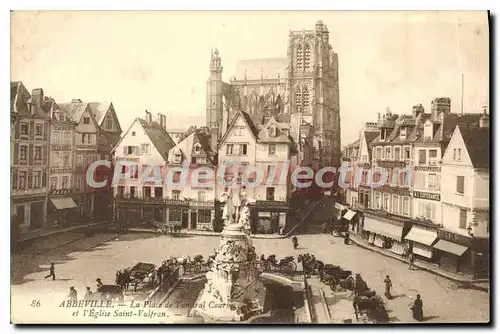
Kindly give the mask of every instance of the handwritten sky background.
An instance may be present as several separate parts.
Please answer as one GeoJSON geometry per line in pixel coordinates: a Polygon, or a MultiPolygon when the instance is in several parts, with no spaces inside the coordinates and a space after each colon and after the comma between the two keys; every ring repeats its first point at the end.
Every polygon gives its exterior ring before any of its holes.
{"type": "Polygon", "coordinates": [[[444,96],[452,97],[452,112],[461,112],[461,75],[464,74],[464,112],[479,112],[488,101],[489,81],[489,32],[486,12],[124,12],[13,12],[11,18],[11,81],[22,81],[29,90],[40,87],[58,102],[67,102],[74,98],[90,101],[113,101],[124,132],[136,117],[144,117],[144,110],[167,114],[167,128],[186,128],[192,124],[204,125],[205,121],[205,89],[211,49],[217,47],[220,52],[226,83],[235,73],[237,60],[286,56],[289,30],[313,29],[317,20],[323,20],[330,32],[330,43],[339,56],[341,135],[342,146],[357,139],[358,131],[364,122],[373,120],[389,106],[394,113],[410,113],[413,104],[422,103],[429,113],[432,98],[444,96]]]}

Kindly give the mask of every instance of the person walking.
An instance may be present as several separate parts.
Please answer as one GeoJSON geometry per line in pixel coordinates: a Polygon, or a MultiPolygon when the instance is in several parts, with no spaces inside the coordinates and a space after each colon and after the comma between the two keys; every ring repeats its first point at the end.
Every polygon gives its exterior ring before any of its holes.
{"type": "Polygon", "coordinates": [[[411,251],[408,257],[409,265],[409,270],[413,270],[415,258],[415,256],[411,251]]]}
{"type": "Polygon", "coordinates": [[[384,281],[385,285],[385,295],[388,299],[392,299],[391,290],[392,286],[392,282],[389,276],[390,275],[386,275],[386,277],[384,281]]]}
{"type": "Polygon", "coordinates": [[[418,321],[422,321],[423,319],[423,303],[420,294],[417,294],[416,298],[412,306],[411,307],[411,311],[412,309],[414,319],[418,321]]]}
{"type": "Polygon", "coordinates": [[[52,281],[53,280],[57,279],[55,277],[55,267],[54,263],[53,264],[52,262],[49,270],[49,274],[43,278],[46,279],[50,277],[52,277],[52,281]]]}
{"type": "Polygon", "coordinates": [[[103,284],[100,278],[97,278],[96,281],[97,290],[98,290],[103,287],[103,284]]]}
{"type": "Polygon", "coordinates": [[[69,297],[69,300],[74,301],[78,300],[77,299],[77,292],[73,286],[71,286],[70,289],[68,297],[69,297]]]}
{"type": "Polygon", "coordinates": [[[88,300],[92,298],[92,296],[93,292],[92,292],[90,287],[86,287],[85,300],[88,300]]]}

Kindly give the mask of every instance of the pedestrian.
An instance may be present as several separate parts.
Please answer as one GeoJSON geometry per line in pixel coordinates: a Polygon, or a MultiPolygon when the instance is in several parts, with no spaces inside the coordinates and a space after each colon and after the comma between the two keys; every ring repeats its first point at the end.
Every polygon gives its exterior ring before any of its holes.
{"type": "Polygon", "coordinates": [[[100,278],[97,278],[96,281],[97,290],[98,290],[103,287],[103,284],[100,278]]]}
{"type": "Polygon", "coordinates": [[[414,319],[418,321],[422,321],[423,319],[423,303],[420,294],[417,294],[416,299],[413,304],[411,308],[413,315],[414,319]]]}
{"type": "Polygon", "coordinates": [[[386,277],[384,281],[385,285],[385,295],[388,299],[392,299],[391,290],[392,286],[392,282],[389,276],[390,275],[386,275],[386,277]]]}
{"type": "Polygon", "coordinates": [[[93,292],[92,292],[90,287],[86,287],[85,299],[86,300],[91,299],[93,292]]]}
{"type": "Polygon", "coordinates": [[[45,279],[51,277],[52,277],[52,281],[53,280],[57,279],[55,277],[55,267],[54,263],[53,264],[52,262],[49,270],[49,274],[43,278],[45,279]]]}
{"type": "Polygon", "coordinates": [[[409,270],[413,270],[415,258],[415,256],[411,251],[408,257],[409,265],[409,270]]]}
{"type": "Polygon", "coordinates": [[[78,300],[77,299],[77,292],[73,286],[72,287],[71,285],[69,294],[68,296],[69,300],[74,301],[78,300]]]}

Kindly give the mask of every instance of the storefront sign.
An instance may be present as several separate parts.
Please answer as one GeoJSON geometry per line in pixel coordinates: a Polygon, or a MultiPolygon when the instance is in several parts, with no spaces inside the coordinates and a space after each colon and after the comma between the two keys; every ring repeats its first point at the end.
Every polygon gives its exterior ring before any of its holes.
{"type": "Polygon", "coordinates": [[[269,212],[258,212],[258,217],[271,217],[271,213],[269,212]]]}
{"type": "Polygon", "coordinates": [[[401,161],[380,160],[379,160],[377,160],[377,165],[378,167],[389,168],[402,168],[406,166],[405,162],[401,161]]]}
{"type": "Polygon", "coordinates": [[[435,193],[431,193],[415,191],[414,190],[413,195],[416,198],[430,200],[436,201],[440,201],[440,194],[435,193]]]}
{"type": "Polygon", "coordinates": [[[456,243],[464,246],[471,247],[472,241],[472,239],[468,237],[451,232],[442,230],[438,230],[438,238],[456,243]]]}
{"type": "Polygon", "coordinates": [[[439,172],[441,171],[441,167],[437,167],[421,166],[414,166],[414,170],[416,171],[431,172],[439,172]]]}
{"type": "Polygon", "coordinates": [[[385,185],[385,186],[374,188],[375,190],[383,192],[383,193],[396,194],[400,196],[410,196],[410,193],[408,188],[393,187],[385,185]]]}

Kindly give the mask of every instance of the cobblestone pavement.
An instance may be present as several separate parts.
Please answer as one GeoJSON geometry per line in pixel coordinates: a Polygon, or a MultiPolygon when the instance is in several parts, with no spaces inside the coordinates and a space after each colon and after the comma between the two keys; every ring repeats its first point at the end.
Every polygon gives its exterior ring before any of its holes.
{"type": "MultiPolygon", "coordinates": [[[[83,297],[85,287],[89,286],[95,291],[95,278],[100,277],[106,285],[114,281],[116,271],[132,266],[138,262],[145,262],[157,264],[169,256],[183,256],[201,254],[205,257],[219,246],[220,239],[216,237],[196,236],[172,237],[166,236],[156,237],[151,234],[138,234],[119,235],[105,234],[84,238],[80,234],[55,236],[35,242],[21,253],[12,255],[12,320],[18,322],[28,316],[30,321],[40,322],[67,321],[72,312],[58,307],[67,294],[70,286],[74,286],[78,292],[79,297],[83,297]],[[55,262],[56,280],[44,279],[51,261],[55,262]],[[40,301],[40,306],[31,307],[33,301],[40,301]]],[[[468,289],[460,289],[450,281],[424,271],[417,270],[409,271],[406,265],[400,262],[352,245],[344,246],[341,239],[336,239],[334,244],[330,243],[331,236],[321,235],[299,236],[300,249],[293,250],[291,239],[253,240],[259,258],[261,254],[276,254],[278,258],[288,255],[308,252],[324,262],[341,265],[344,269],[359,273],[367,282],[369,287],[382,295],[384,290],[383,281],[385,275],[390,275],[393,282],[393,293],[397,298],[386,302],[391,322],[412,322],[409,305],[419,292],[423,298],[425,322],[486,322],[489,318],[489,294],[484,292],[468,289]]],[[[353,306],[346,302],[350,297],[331,293],[330,288],[322,286],[334,320],[347,318],[349,313],[339,306],[344,304],[353,306]]],[[[127,322],[126,318],[112,320],[127,322]]]]}

